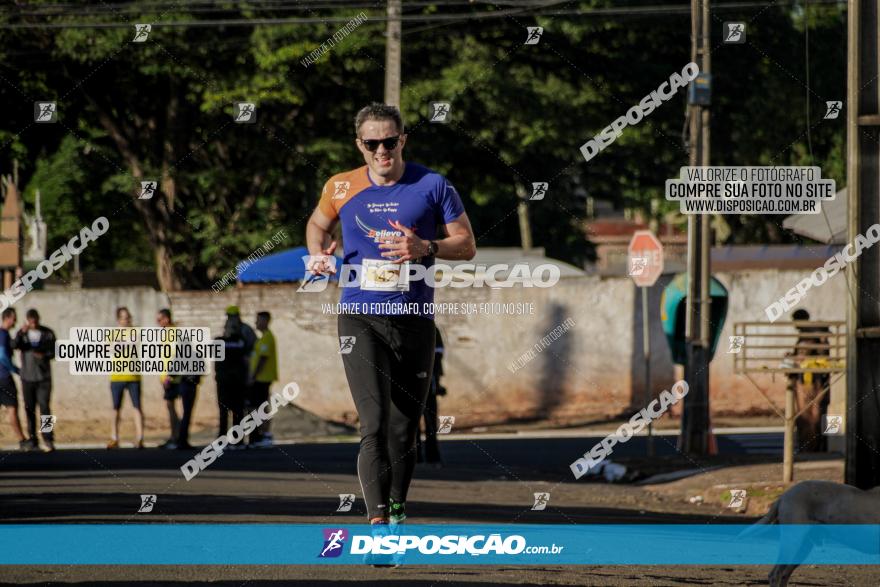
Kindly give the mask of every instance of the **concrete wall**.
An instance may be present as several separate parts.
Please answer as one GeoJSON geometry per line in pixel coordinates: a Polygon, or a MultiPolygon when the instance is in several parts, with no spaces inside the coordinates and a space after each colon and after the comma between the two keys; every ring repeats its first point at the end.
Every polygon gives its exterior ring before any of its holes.
{"type": "MultiPolygon", "coordinates": [[[[450,394],[441,401],[441,413],[456,415],[457,424],[473,425],[514,420],[554,419],[580,422],[629,413],[644,400],[640,294],[627,278],[566,278],[553,288],[439,289],[436,302],[533,304],[534,314],[446,314],[436,317],[447,344],[445,384],[450,394]],[[513,374],[507,367],[569,318],[575,326],[513,374]]],[[[297,404],[327,419],[354,421],[354,410],[339,358],[335,316],[322,313],[322,304],[335,303],[339,291],[299,294],[294,286],[268,286],[222,292],[184,292],[165,294],[144,288],[34,291],[17,304],[22,318],[25,308],[38,307],[45,323],[64,339],[72,326],[112,326],[117,305],[129,306],[139,326],[153,325],[157,309],[171,305],[178,325],[222,327],[226,305],[237,303],[249,324],[258,310],[272,311],[272,327],[278,341],[281,383],[297,381],[303,389],[297,404]]],[[[725,352],[734,321],[765,319],[763,308],[799,281],[804,271],[761,271],[717,275],[731,292],[730,307],[718,354],[712,364],[712,406],[715,413],[736,414],[770,413],[768,404],[747,380],[732,373],[732,357],[725,352]]],[[[94,437],[103,440],[110,404],[107,376],[71,376],[65,363],[55,363],[53,410],[60,419],[103,422],[94,437]]],[[[659,296],[668,276],[650,291],[653,390],[655,394],[675,382],[676,376],[659,322],[659,296]]],[[[846,296],[842,274],[806,296],[802,304],[818,320],[843,320],[846,296]]],[[[145,377],[145,407],[149,425],[164,427],[166,420],[158,380],[145,377]]],[[[197,403],[196,422],[212,426],[216,421],[216,394],[212,377],[205,377],[197,403]]],[[[764,377],[774,399],[781,405],[785,379],[764,377]]]]}

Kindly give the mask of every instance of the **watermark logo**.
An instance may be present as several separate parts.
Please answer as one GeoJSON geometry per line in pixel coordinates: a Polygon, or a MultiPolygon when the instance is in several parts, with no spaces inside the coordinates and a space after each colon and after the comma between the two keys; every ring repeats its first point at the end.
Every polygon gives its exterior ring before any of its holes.
{"type": "Polygon", "coordinates": [[[643,118],[651,114],[654,110],[665,102],[675,97],[677,90],[686,86],[700,73],[699,66],[692,62],[686,65],[680,73],[674,73],[655,90],[643,98],[638,105],[633,106],[623,115],[617,118],[614,122],[581,146],[580,151],[587,162],[614,142],[623,132],[626,126],[639,124],[643,118]]]}
{"type": "Polygon", "coordinates": [[[450,122],[451,106],[450,102],[431,102],[429,106],[429,121],[432,123],[446,123],[450,122]]]}
{"type": "Polygon", "coordinates": [[[316,293],[324,291],[329,283],[329,275],[327,274],[312,275],[310,274],[303,279],[297,289],[297,292],[316,293]]]}
{"type": "Polygon", "coordinates": [[[218,437],[194,457],[179,468],[187,481],[191,480],[223,454],[224,449],[229,445],[237,444],[261,425],[272,418],[280,408],[292,402],[300,393],[300,388],[294,381],[284,387],[281,393],[272,395],[270,399],[245,416],[239,423],[232,426],[225,435],[218,437]]]}
{"type": "MultiPolygon", "coordinates": [[[[467,554],[472,556],[493,555],[517,555],[527,550],[527,542],[524,536],[515,534],[504,536],[498,532],[485,535],[430,535],[424,536],[404,534],[370,535],[352,535],[350,554],[359,555],[370,553],[377,555],[405,555],[410,549],[426,555],[460,555],[467,554]]],[[[531,553],[560,554],[565,547],[553,545],[542,546],[528,546],[531,553]]],[[[328,542],[327,535],[325,530],[325,546],[328,542]]],[[[344,541],[345,537],[337,539],[344,541]]]]}
{"type": "Polygon", "coordinates": [[[543,200],[546,194],[549,184],[548,182],[532,182],[532,193],[529,199],[531,201],[536,201],[543,200]]]}
{"type": "Polygon", "coordinates": [[[452,429],[455,422],[455,416],[439,416],[439,422],[437,432],[439,434],[446,434],[450,433],[452,429]]]}
{"type": "Polygon", "coordinates": [[[137,43],[141,43],[145,42],[148,38],[151,31],[151,24],[145,23],[138,23],[134,25],[135,31],[134,37],[131,42],[137,43]]]}
{"type": "Polygon", "coordinates": [[[158,182],[153,180],[147,180],[145,181],[141,181],[141,188],[140,193],[138,199],[152,199],[158,187],[158,182]]]}
{"type": "Polygon", "coordinates": [[[659,418],[667,412],[669,408],[677,403],[687,395],[689,387],[686,381],[680,379],[671,387],[671,391],[663,390],[657,399],[631,417],[629,421],[621,424],[617,430],[592,447],[583,457],[578,459],[569,466],[575,477],[579,478],[612,454],[614,446],[618,443],[624,443],[643,430],[650,422],[659,418]]]}
{"type": "Polygon", "coordinates": [[[57,120],[57,102],[34,102],[34,121],[37,123],[55,123],[57,120]]]}
{"type": "Polygon", "coordinates": [[[212,289],[215,293],[222,290],[231,283],[235,282],[240,273],[244,271],[251,265],[270,251],[277,245],[286,240],[289,237],[283,228],[274,234],[270,239],[266,241],[256,249],[245,259],[237,264],[235,268],[229,271],[220,279],[212,285],[212,289]]]}
{"type": "Polygon", "coordinates": [[[737,354],[741,353],[745,341],[745,337],[741,335],[736,335],[734,336],[729,336],[729,341],[728,354],[737,354]]]}
{"type": "Polygon", "coordinates": [[[141,494],[141,504],[139,508],[137,513],[147,513],[152,512],[153,508],[157,501],[157,496],[153,494],[141,494]]]}
{"type": "Polygon", "coordinates": [[[40,415],[40,433],[49,433],[53,431],[56,421],[56,415],[40,415]]]}
{"type": "Polygon", "coordinates": [[[723,42],[727,44],[741,44],[746,42],[746,23],[742,22],[723,22],[724,30],[724,38],[723,42]]]}
{"type": "Polygon", "coordinates": [[[823,119],[837,119],[842,110],[843,102],[841,101],[826,101],[826,112],[823,119]]]}
{"type": "Polygon", "coordinates": [[[348,537],[348,531],[344,529],[323,529],[324,539],[322,550],[319,554],[319,558],[333,558],[338,557],[342,554],[345,541],[348,537]]]}
{"type": "Polygon", "coordinates": [[[838,435],[843,433],[843,429],[844,419],[842,415],[826,415],[822,417],[824,421],[823,430],[823,435],[838,435]]]}
{"type": "Polygon", "coordinates": [[[543,33],[543,27],[527,27],[527,38],[524,44],[530,45],[538,44],[543,33]]]}
{"type": "Polygon", "coordinates": [[[730,497],[727,508],[732,509],[742,509],[746,507],[747,501],[747,491],[743,489],[730,489],[730,497]]]}
{"type": "Polygon", "coordinates": [[[634,256],[630,258],[629,276],[640,276],[644,274],[644,272],[648,266],[650,258],[646,256],[634,256]]]}
{"type": "Polygon", "coordinates": [[[355,502],[355,494],[339,494],[339,499],[340,501],[336,512],[350,512],[355,502]]]}
{"type": "Polygon", "coordinates": [[[233,117],[235,123],[244,124],[252,124],[256,122],[256,107],[254,103],[246,102],[235,102],[233,105],[233,117]]]}
{"type": "Polygon", "coordinates": [[[107,218],[102,216],[94,220],[90,227],[84,227],[66,243],[52,253],[47,259],[40,262],[37,267],[29,271],[20,278],[14,281],[11,286],[0,294],[0,312],[12,305],[34,289],[34,283],[39,279],[44,280],[48,278],[76,255],[81,254],[89,244],[109,230],[109,222],[107,218]]]}
{"type": "Polygon", "coordinates": [[[340,336],[339,339],[340,346],[339,350],[339,354],[345,355],[351,353],[353,349],[356,342],[356,336],[340,336]]]}
{"type": "Polygon", "coordinates": [[[538,511],[545,510],[549,502],[550,496],[549,492],[536,492],[533,494],[534,498],[534,503],[530,510],[534,511],[538,511]]]}
{"type": "Polygon", "coordinates": [[[571,318],[567,319],[555,327],[539,341],[533,345],[533,347],[521,355],[514,361],[508,365],[508,370],[512,373],[514,373],[533,360],[537,355],[541,353],[575,325],[575,321],[571,318]]]}
{"type": "Polygon", "coordinates": [[[791,309],[799,304],[802,299],[812,287],[819,287],[859,257],[863,251],[875,244],[880,238],[880,224],[874,224],[865,231],[864,235],[860,234],[856,236],[854,240],[846,245],[842,249],[800,282],[783,296],[765,308],[765,313],[770,323],[774,322],[791,309]]]}
{"type": "MultiPolygon", "coordinates": [[[[549,288],[557,284],[561,276],[561,269],[554,264],[544,263],[533,266],[528,263],[502,264],[489,265],[468,263],[453,265],[438,263],[428,266],[421,263],[394,264],[390,261],[366,260],[364,264],[344,264],[337,269],[335,256],[326,255],[303,255],[303,261],[307,274],[311,275],[312,268],[318,266],[325,270],[321,273],[338,275],[339,287],[365,289],[379,287],[383,290],[408,289],[412,282],[425,281],[430,288],[478,288],[487,285],[494,288],[532,287],[549,288]],[[330,268],[323,267],[325,261],[329,263],[330,268]]],[[[309,277],[299,286],[298,291],[315,292],[323,291],[327,285],[327,279],[311,284],[313,278],[309,277]]],[[[391,235],[375,237],[377,243],[389,239],[391,235]]],[[[365,229],[366,234],[371,237],[375,231],[369,232],[365,229]]]]}
{"type": "Polygon", "coordinates": [[[347,195],[350,188],[350,181],[334,181],[334,194],[332,199],[344,199],[347,195]]]}
{"type": "Polygon", "coordinates": [[[357,28],[364,22],[368,21],[368,16],[363,12],[361,12],[333,34],[332,36],[325,41],[316,49],[312,51],[300,61],[305,68],[314,63],[357,28]]]}

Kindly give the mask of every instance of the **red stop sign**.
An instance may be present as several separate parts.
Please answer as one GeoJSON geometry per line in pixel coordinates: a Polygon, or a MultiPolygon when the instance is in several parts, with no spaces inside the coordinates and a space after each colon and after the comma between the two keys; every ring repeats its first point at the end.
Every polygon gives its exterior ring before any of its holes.
{"type": "Polygon", "coordinates": [[[651,287],[663,272],[663,246],[651,231],[642,230],[635,232],[628,246],[628,257],[627,270],[636,285],[642,287],[651,287]]]}

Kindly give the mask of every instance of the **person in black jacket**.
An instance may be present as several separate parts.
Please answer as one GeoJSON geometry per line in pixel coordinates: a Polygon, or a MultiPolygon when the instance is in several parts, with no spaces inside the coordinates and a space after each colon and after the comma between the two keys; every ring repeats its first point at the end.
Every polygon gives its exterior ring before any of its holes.
{"type": "MultiPolygon", "coordinates": [[[[21,369],[20,376],[22,381],[23,393],[29,436],[36,450],[36,407],[39,406],[40,417],[51,416],[51,411],[49,406],[52,387],[52,381],[50,361],[55,357],[55,333],[50,329],[41,325],[39,313],[34,309],[29,309],[26,314],[26,322],[15,336],[14,348],[21,351],[21,369]]],[[[46,452],[54,451],[53,419],[42,418],[46,423],[41,422],[40,430],[46,452]]]]}
{"type": "MultiPolygon", "coordinates": [[[[233,426],[240,423],[244,415],[244,407],[248,369],[247,355],[248,351],[246,339],[242,331],[240,319],[236,316],[229,315],[224,328],[223,336],[217,338],[224,341],[225,351],[224,359],[215,363],[215,373],[219,414],[219,436],[225,435],[228,429],[228,416],[231,411],[233,426]]],[[[244,445],[234,445],[237,448],[244,445]]],[[[233,445],[229,446],[234,450],[233,445]]]]}
{"type": "Polygon", "coordinates": [[[425,428],[425,440],[422,444],[421,434],[417,434],[417,461],[430,463],[438,467],[443,466],[437,438],[438,428],[438,410],[437,397],[446,395],[446,388],[440,383],[440,379],[443,374],[443,358],[445,350],[443,340],[439,328],[435,326],[436,331],[435,338],[435,357],[429,392],[427,396],[423,413],[425,428]]]}

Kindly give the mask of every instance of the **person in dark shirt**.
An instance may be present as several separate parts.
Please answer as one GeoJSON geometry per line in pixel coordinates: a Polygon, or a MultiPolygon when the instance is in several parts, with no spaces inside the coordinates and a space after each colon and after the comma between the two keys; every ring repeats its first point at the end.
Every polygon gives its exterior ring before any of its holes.
{"type": "MultiPolygon", "coordinates": [[[[223,334],[219,339],[224,341],[225,351],[224,359],[215,363],[215,376],[217,388],[217,396],[219,412],[219,436],[224,436],[228,430],[228,416],[231,411],[233,426],[240,423],[244,415],[244,403],[246,395],[246,384],[248,375],[247,344],[241,327],[242,323],[237,315],[228,315],[223,334]]],[[[230,449],[244,448],[243,444],[230,445],[230,449]]]]}
{"type": "MultiPolygon", "coordinates": [[[[28,431],[31,441],[35,446],[37,427],[36,409],[38,406],[41,418],[51,416],[50,401],[52,388],[51,361],[55,355],[55,333],[50,329],[41,325],[39,313],[34,309],[29,309],[26,314],[26,322],[18,332],[13,343],[14,348],[21,352],[21,377],[28,431]]],[[[54,437],[51,425],[45,428],[41,425],[41,434],[46,452],[54,451],[54,437]]]]}
{"type": "MultiPolygon", "coordinates": [[[[796,420],[798,435],[798,452],[824,452],[827,447],[827,439],[822,430],[822,418],[826,415],[830,399],[830,375],[826,373],[817,373],[808,378],[803,374],[795,374],[790,377],[798,392],[796,396],[799,411],[809,406],[796,420]],[[815,399],[824,392],[821,399],[815,399]]],[[[801,323],[797,325],[798,335],[794,350],[788,355],[799,363],[812,358],[820,359],[830,357],[831,332],[827,326],[813,326],[804,323],[810,320],[810,314],[804,309],[799,309],[792,313],[792,320],[801,323]]]]}
{"type": "Polygon", "coordinates": [[[32,438],[26,439],[21,428],[18,410],[18,404],[17,389],[12,374],[19,374],[19,368],[12,363],[13,352],[12,341],[9,330],[15,327],[16,319],[16,311],[12,308],[5,308],[0,315],[2,322],[2,328],[0,328],[0,404],[5,410],[7,414],[7,419],[13,431],[19,440],[19,448],[25,451],[37,449],[36,440],[32,438]]]}
{"type": "Polygon", "coordinates": [[[442,460],[439,449],[439,444],[437,439],[438,419],[437,414],[438,410],[437,397],[445,395],[447,390],[440,384],[440,378],[443,374],[443,356],[445,351],[442,337],[439,329],[435,327],[436,331],[435,338],[435,356],[430,386],[424,409],[425,441],[421,443],[421,436],[417,434],[417,462],[426,462],[438,467],[442,466],[442,460]]]}

